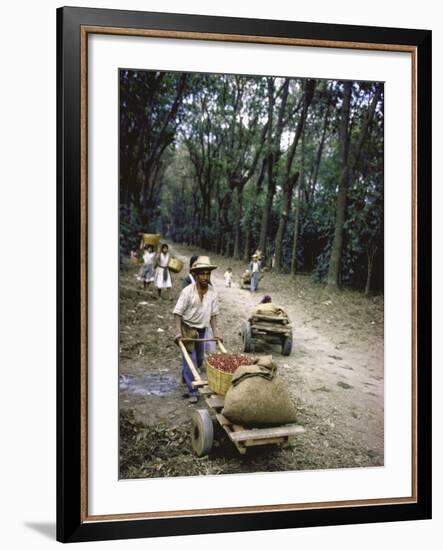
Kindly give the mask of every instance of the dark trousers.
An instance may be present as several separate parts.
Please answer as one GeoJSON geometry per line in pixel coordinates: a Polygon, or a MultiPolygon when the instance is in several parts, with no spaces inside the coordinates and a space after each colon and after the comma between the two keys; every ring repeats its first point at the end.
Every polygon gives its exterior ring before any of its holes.
{"type": "MultiPolygon", "coordinates": [[[[198,395],[198,391],[192,385],[193,380],[194,382],[194,377],[187,363],[183,354],[182,355],[182,377],[188,389],[189,395],[198,395]]],[[[188,352],[194,365],[199,370],[203,364],[205,343],[203,342],[195,342],[194,348],[192,352],[188,352]]],[[[201,329],[196,329],[198,332],[198,338],[200,339],[204,338],[206,330],[205,328],[201,329]]]]}

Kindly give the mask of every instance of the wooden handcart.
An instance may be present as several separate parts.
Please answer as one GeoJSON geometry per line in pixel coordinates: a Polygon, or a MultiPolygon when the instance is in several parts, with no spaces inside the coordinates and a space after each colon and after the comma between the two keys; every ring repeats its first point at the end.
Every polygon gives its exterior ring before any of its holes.
{"type": "MultiPolygon", "coordinates": [[[[251,274],[248,270],[241,275],[240,280],[240,288],[243,289],[250,289],[251,279],[251,274]]],[[[264,273],[260,271],[258,278],[258,282],[259,282],[263,279],[264,273]]]]}
{"type": "MultiPolygon", "coordinates": [[[[224,396],[216,393],[208,386],[208,382],[200,375],[183,343],[185,341],[213,341],[214,339],[199,340],[195,339],[181,339],[178,344],[194,377],[193,386],[197,388],[200,395],[204,400],[209,409],[198,409],[193,412],[191,420],[191,444],[196,455],[200,457],[209,454],[213,446],[214,434],[214,421],[218,422],[240,453],[244,455],[249,447],[256,446],[285,443],[292,437],[305,432],[304,428],[298,425],[288,424],[281,426],[265,428],[248,428],[232,423],[221,413],[224,406],[224,396]]],[[[226,349],[220,341],[216,339],[221,352],[226,353],[226,349]]]]}
{"type": "Polygon", "coordinates": [[[241,335],[242,335],[243,349],[244,352],[253,352],[254,344],[253,339],[263,339],[271,343],[277,344],[281,345],[282,355],[287,356],[291,354],[293,343],[292,325],[288,317],[280,315],[267,315],[253,314],[249,319],[244,322],[241,335]]]}

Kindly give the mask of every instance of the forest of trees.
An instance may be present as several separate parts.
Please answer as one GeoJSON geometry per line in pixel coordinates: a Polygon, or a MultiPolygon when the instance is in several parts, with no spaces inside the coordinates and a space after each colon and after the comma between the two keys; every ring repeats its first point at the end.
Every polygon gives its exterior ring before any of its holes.
{"type": "Polygon", "coordinates": [[[258,247],[263,253],[267,264],[274,258],[274,270],[290,273],[307,273],[333,287],[346,286],[366,291],[383,291],[383,197],[384,163],[383,83],[359,82],[273,77],[120,70],[120,248],[122,256],[138,246],[138,232],[156,232],[166,238],[246,261],[258,247]]]}

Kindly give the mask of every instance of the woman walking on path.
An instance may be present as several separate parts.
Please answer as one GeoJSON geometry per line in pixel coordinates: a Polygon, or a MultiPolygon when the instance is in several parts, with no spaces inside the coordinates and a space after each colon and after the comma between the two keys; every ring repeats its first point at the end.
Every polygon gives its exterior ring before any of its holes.
{"type": "Polygon", "coordinates": [[[161,291],[164,289],[169,289],[172,287],[172,283],[170,273],[168,268],[168,264],[170,259],[169,249],[166,243],[161,246],[161,250],[156,259],[157,263],[154,279],[154,283],[156,288],[158,292],[158,296],[161,297],[161,291]]]}
{"type": "Polygon", "coordinates": [[[144,289],[151,284],[154,280],[154,262],[156,254],[153,245],[147,245],[144,252],[143,257],[143,265],[140,269],[137,278],[139,281],[143,281],[143,287],[144,289]]]}

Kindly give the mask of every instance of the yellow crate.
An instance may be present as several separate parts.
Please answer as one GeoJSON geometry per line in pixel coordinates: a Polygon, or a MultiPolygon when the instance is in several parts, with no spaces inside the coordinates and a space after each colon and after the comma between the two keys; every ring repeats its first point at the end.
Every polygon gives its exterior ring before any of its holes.
{"type": "Polygon", "coordinates": [[[176,258],[170,258],[170,259],[168,263],[168,267],[171,271],[175,273],[179,273],[183,268],[184,265],[182,261],[176,258]]]}
{"type": "Polygon", "coordinates": [[[155,248],[159,245],[160,239],[160,235],[158,234],[150,234],[142,233],[141,245],[140,248],[143,248],[144,246],[151,245],[155,248]]]}

